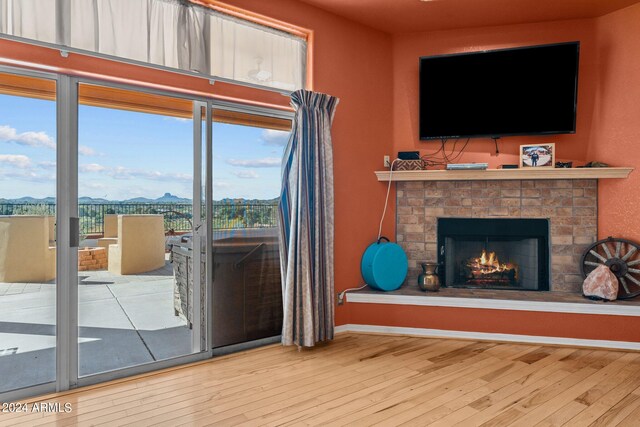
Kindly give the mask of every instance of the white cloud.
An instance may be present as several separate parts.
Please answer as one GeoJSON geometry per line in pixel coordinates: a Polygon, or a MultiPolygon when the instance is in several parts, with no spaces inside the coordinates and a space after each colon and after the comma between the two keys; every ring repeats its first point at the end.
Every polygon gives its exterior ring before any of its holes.
{"type": "Polygon", "coordinates": [[[82,186],[89,189],[94,189],[101,190],[109,188],[105,185],[105,184],[93,182],[84,182],[83,181],[82,186]]]}
{"type": "Polygon", "coordinates": [[[192,123],[193,121],[194,120],[190,118],[172,117],[164,117],[164,120],[171,121],[175,121],[183,123],[192,123]]]}
{"type": "Polygon", "coordinates": [[[55,174],[42,175],[38,174],[33,171],[29,169],[21,169],[23,170],[6,171],[0,170],[0,177],[4,179],[8,179],[24,181],[44,183],[50,183],[54,185],[56,177],[55,174]]]}
{"type": "Polygon", "coordinates": [[[242,159],[244,160],[236,159],[229,159],[225,162],[233,166],[236,166],[252,168],[261,168],[280,167],[281,163],[281,159],[276,157],[265,157],[267,158],[255,159],[242,159]]]}
{"type": "Polygon", "coordinates": [[[111,167],[105,166],[95,163],[85,164],[79,166],[79,171],[83,173],[102,173],[107,175],[114,179],[123,180],[145,179],[154,181],[179,182],[191,183],[193,179],[192,175],[181,173],[150,171],[138,169],[134,169],[121,166],[111,167]]]}
{"type": "Polygon", "coordinates": [[[43,147],[51,149],[55,149],[55,143],[52,137],[42,131],[38,132],[31,131],[20,133],[19,134],[15,128],[5,125],[0,125],[0,140],[16,143],[22,145],[36,147],[43,147]]]}
{"type": "Polygon", "coordinates": [[[234,175],[239,178],[246,179],[255,179],[259,178],[259,175],[253,170],[241,170],[237,171],[230,172],[234,175]]]}
{"type": "Polygon", "coordinates": [[[263,130],[261,135],[261,139],[265,145],[281,146],[285,146],[287,143],[289,138],[290,132],[268,129],[263,130]]]}
{"type": "Polygon", "coordinates": [[[93,149],[87,146],[81,145],[80,146],[79,144],[78,149],[79,154],[86,156],[93,156],[97,155],[97,152],[93,149]]]}
{"type": "MultiPolygon", "coordinates": [[[[13,142],[23,146],[42,147],[52,149],[56,149],[56,144],[53,138],[43,131],[36,132],[30,131],[18,133],[16,129],[10,126],[4,125],[0,125],[0,141],[13,142]]],[[[94,156],[99,154],[95,150],[87,146],[79,145],[78,150],[79,154],[87,156],[94,156]]]]}
{"type": "MultiPolygon", "coordinates": [[[[8,154],[0,154],[0,164],[12,166],[11,168],[0,168],[0,178],[18,181],[22,181],[42,183],[50,183],[55,186],[56,174],[49,171],[38,171],[34,166],[30,158],[24,155],[8,154]]],[[[44,169],[51,169],[48,163],[56,164],[52,162],[40,162],[36,165],[44,169]]]]}
{"type": "Polygon", "coordinates": [[[0,163],[8,164],[15,167],[22,168],[28,168],[31,166],[31,162],[30,158],[24,155],[0,154],[0,163]]]}
{"type": "Polygon", "coordinates": [[[94,163],[93,164],[80,165],[79,169],[81,172],[92,173],[104,173],[115,179],[123,180],[144,179],[157,181],[178,182],[185,182],[190,183],[194,179],[190,174],[155,171],[149,171],[138,169],[133,169],[121,166],[113,167],[107,167],[94,163]]]}
{"type": "Polygon", "coordinates": [[[99,164],[93,163],[92,164],[88,164],[80,165],[78,169],[79,169],[80,172],[101,172],[107,169],[107,168],[99,164]]]}
{"type": "Polygon", "coordinates": [[[37,163],[38,167],[39,167],[43,169],[54,169],[56,166],[56,162],[52,161],[42,161],[37,163]]]}
{"type": "Polygon", "coordinates": [[[213,185],[215,188],[220,189],[228,189],[232,187],[232,186],[230,183],[222,181],[215,181],[213,185]]]}

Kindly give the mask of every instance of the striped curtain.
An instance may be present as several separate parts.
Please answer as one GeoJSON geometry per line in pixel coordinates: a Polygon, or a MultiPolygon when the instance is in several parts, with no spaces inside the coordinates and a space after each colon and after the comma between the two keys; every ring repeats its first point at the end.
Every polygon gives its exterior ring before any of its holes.
{"type": "Polygon", "coordinates": [[[300,347],[312,347],[317,342],[334,339],[334,207],[333,168],[331,126],[339,99],[328,95],[299,89],[291,94],[291,104],[295,111],[292,133],[285,151],[282,169],[282,189],[279,206],[281,271],[282,275],[284,315],[282,337],[283,345],[296,345],[300,347]]]}

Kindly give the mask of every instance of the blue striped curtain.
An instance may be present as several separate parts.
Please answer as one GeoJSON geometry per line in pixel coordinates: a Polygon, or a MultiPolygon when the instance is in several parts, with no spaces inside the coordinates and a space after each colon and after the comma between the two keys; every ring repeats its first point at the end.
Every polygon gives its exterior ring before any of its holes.
{"type": "Polygon", "coordinates": [[[292,133],[285,151],[282,169],[282,190],[279,205],[281,269],[282,277],[284,314],[282,337],[282,345],[313,346],[318,342],[334,339],[334,218],[333,159],[332,154],[331,125],[339,99],[328,95],[300,90],[291,94],[291,104],[295,111],[292,133]]]}

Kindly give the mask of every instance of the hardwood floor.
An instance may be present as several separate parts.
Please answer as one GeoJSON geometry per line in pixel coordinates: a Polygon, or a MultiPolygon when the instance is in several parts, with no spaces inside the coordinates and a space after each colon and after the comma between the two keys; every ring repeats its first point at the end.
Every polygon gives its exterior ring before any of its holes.
{"type": "Polygon", "coordinates": [[[195,364],[43,398],[47,403],[71,403],[73,410],[69,413],[0,413],[0,426],[79,425],[137,426],[216,425],[335,425],[534,426],[636,426],[640,425],[640,353],[593,349],[358,334],[341,334],[330,344],[303,351],[276,345],[195,364]]]}

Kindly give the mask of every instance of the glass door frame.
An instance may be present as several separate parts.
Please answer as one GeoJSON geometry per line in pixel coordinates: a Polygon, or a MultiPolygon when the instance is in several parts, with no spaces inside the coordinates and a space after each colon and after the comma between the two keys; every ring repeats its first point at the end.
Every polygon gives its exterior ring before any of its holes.
{"type": "MultiPolygon", "coordinates": [[[[188,94],[86,77],[77,77],[60,73],[43,72],[11,66],[0,65],[0,73],[19,75],[56,81],[56,245],[56,381],[0,393],[0,401],[14,401],[37,395],[62,391],[212,358],[214,354],[212,347],[213,337],[212,313],[213,251],[212,245],[213,165],[213,110],[218,109],[292,120],[295,114],[291,111],[196,96],[188,94]],[[79,84],[90,84],[190,100],[193,104],[194,181],[193,202],[193,221],[194,241],[205,239],[206,243],[205,301],[206,322],[204,326],[205,340],[205,349],[191,354],[79,378],[78,351],[78,257],[77,248],[79,243],[78,202],[78,92],[79,84]],[[201,211],[204,207],[206,213],[203,225],[201,211]],[[204,183],[204,201],[201,193],[204,183]]],[[[192,351],[200,348],[198,334],[192,334],[192,351]]],[[[194,316],[194,330],[201,331],[200,316],[194,316]]],[[[251,347],[250,342],[237,349],[251,347]]],[[[199,256],[194,252],[194,263],[199,256]]]]}
{"type": "MultiPolygon", "coordinates": [[[[0,65],[0,73],[36,78],[55,82],[56,86],[56,193],[56,274],[55,282],[56,290],[56,348],[55,352],[56,364],[56,381],[25,387],[0,394],[0,402],[14,401],[30,396],[54,392],[57,390],[57,381],[60,361],[67,357],[68,353],[62,348],[61,335],[63,335],[62,326],[68,319],[68,314],[61,309],[60,303],[65,297],[68,287],[66,282],[62,282],[61,267],[61,240],[65,240],[60,230],[64,228],[63,205],[59,199],[65,189],[60,180],[61,175],[64,171],[59,164],[65,156],[63,153],[66,149],[68,144],[60,142],[68,140],[68,130],[60,125],[60,119],[63,112],[61,106],[64,91],[60,89],[63,84],[62,75],[9,66],[0,65]]],[[[68,232],[66,236],[68,242],[68,232]]]]}
{"type": "MultiPolygon", "coordinates": [[[[193,222],[194,244],[201,240],[211,241],[211,227],[205,226],[212,221],[211,211],[207,210],[204,225],[201,216],[203,182],[206,200],[210,200],[212,188],[211,161],[211,142],[212,134],[211,121],[212,101],[205,98],[169,91],[82,77],[36,71],[16,67],[0,65],[0,73],[10,74],[56,81],[56,248],[56,381],[0,393],[0,401],[14,401],[28,397],[61,391],[206,359],[212,357],[211,342],[211,304],[206,304],[205,349],[200,351],[200,333],[192,334],[192,354],[181,356],[84,377],[79,377],[78,352],[78,257],[77,248],[79,243],[78,204],[78,84],[89,84],[185,99],[193,102],[193,155],[194,175],[193,192],[194,214],[193,222]],[[203,132],[202,123],[206,124],[203,132]],[[203,160],[205,166],[203,175],[203,160]]],[[[206,282],[200,285],[206,287],[205,294],[208,300],[211,293],[211,263],[207,261],[206,282]]],[[[194,316],[193,331],[200,331],[200,316],[194,316]]],[[[212,249],[208,244],[205,256],[207,260],[212,259],[212,249]]],[[[199,251],[194,257],[195,262],[200,256],[199,251]]],[[[198,300],[200,292],[195,292],[198,300]]],[[[208,301],[196,301],[202,304],[208,301]]]]}
{"type": "MultiPolygon", "coordinates": [[[[208,126],[213,128],[214,111],[219,110],[234,112],[279,119],[290,120],[292,125],[291,132],[293,131],[295,112],[292,111],[246,104],[231,101],[213,100],[211,104],[211,108],[208,112],[208,126]]],[[[266,345],[278,343],[281,341],[281,334],[276,336],[238,343],[212,349],[213,357],[217,356],[221,356],[266,345]]],[[[213,196],[212,192],[207,192],[208,197],[206,204],[208,213],[212,212],[213,206],[213,196]]],[[[207,160],[208,172],[208,176],[213,177],[213,157],[207,160]]],[[[207,262],[207,277],[213,278],[213,262],[207,262]]],[[[209,315],[213,318],[213,307],[215,303],[212,298],[209,298],[208,305],[209,315]]],[[[213,156],[215,140],[212,139],[206,142],[211,144],[207,154],[213,156]]],[[[212,325],[209,329],[209,343],[213,343],[213,329],[217,325],[212,325]]],[[[208,240],[208,249],[213,249],[213,232],[208,240]]],[[[208,283],[208,288],[212,292],[207,295],[213,295],[213,283],[208,283]]],[[[212,224],[212,220],[208,219],[208,224],[212,224]]],[[[212,255],[207,259],[212,261],[212,255]]]]}
{"type": "MultiPolygon", "coordinates": [[[[203,177],[203,160],[210,158],[209,148],[212,135],[210,126],[206,126],[203,136],[202,122],[209,117],[211,109],[211,101],[204,98],[177,92],[83,77],[69,77],[70,87],[68,91],[70,111],[69,123],[73,124],[71,134],[72,148],[68,165],[70,170],[75,172],[68,177],[69,181],[70,212],[78,213],[78,185],[78,116],[79,106],[78,87],[82,84],[133,91],[143,94],[152,94],[174,98],[180,98],[193,102],[193,189],[192,193],[193,207],[193,247],[197,248],[203,238],[210,242],[211,227],[207,227],[211,214],[210,209],[206,213],[206,223],[202,223],[202,185],[204,181],[205,197],[212,192],[210,168],[206,169],[203,177]],[[202,151],[203,145],[207,151],[203,159],[202,151]]],[[[207,323],[205,326],[205,350],[200,349],[200,316],[193,316],[193,331],[191,348],[193,353],[106,372],[79,377],[78,338],[79,321],[78,316],[78,276],[77,249],[72,247],[75,259],[70,259],[69,267],[71,288],[68,301],[70,307],[75,307],[73,318],[69,319],[67,334],[69,338],[69,366],[60,366],[59,374],[68,372],[68,376],[63,377],[58,391],[94,384],[211,358],[212,354],[210,347],[209,328],[211,317],[211,311],[207,303],[206,312],[207,323]]],[[[193,265],[195,277],[200,277],[200,251],[194,250],[193,265]]],[[[199,304],[206,303],[200,300],[200,292],[194,291],[194,313],[200,310],[199,304]]],[[[211,277],[207,271],[205,283],[200,284],[206,287],[205,296],[211,295],[211,277]]],[[[207,261],[211,258],[212,249],[207,245],[206,255],[207,261]]],[[[207,270],[211,263],[206,262],[207,270]]]]}

